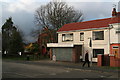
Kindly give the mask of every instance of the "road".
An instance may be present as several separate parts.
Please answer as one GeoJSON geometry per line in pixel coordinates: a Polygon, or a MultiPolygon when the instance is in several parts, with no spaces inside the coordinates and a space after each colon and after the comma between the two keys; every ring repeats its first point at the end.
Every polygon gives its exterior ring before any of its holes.
{"type": "Polygon", "coordinates": [[[18,63],[11,61],[13,62],[9,61],[3,61],[2,70],[2,77],[5,78],[118,78],[118,74],[116,73],[103,72],[90,70],[80,69],[70,68],[59,66],[61,67],[57,66],[55,66],[41,65],[29,64],[25,63],[25,65],[23,61],[23,63],[19,63],[18,61],[18,63]]]}

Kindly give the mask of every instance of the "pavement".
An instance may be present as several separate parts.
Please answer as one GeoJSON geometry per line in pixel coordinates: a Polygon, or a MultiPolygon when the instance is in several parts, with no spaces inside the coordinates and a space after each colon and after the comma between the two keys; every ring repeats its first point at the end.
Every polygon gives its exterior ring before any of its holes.
{"type": "MultiPolygon", "coordinates": [[[[37,65],[47,66],[51,66],[55,67],[53,66],[62,67],[69,68],[73,68],[77,70],[78,69],[91,70],[103,72],[109,72],[118,73],[118,76],[120,76],[120,69],[114,68],[116,69],[112,68],[111,68],[107,66],[98,67],[97,64],[98,63],[91,63],[93,64],[89,67],[86,67],[89,65],[86,64],[83,68],[82,66],[83,62],[76,63],[70,62],[54,61],[50,60],[41,60],[37,61],[15,61],[13,62],[26,64],[30,64],[34,65],[32,64],[37,65]]],[[[9,60],[4,60],[7,61],[11,61],[9,60]]]]}

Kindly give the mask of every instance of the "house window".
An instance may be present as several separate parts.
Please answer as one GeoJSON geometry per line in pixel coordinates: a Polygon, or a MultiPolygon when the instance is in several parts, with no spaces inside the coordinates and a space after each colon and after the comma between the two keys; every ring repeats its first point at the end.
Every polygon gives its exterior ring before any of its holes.
{"type": "Polygon", "coordinates": [[[120,30],[116,30],[116,33],[120,33],[120,30]]]}
{"type": "Polygon", "coordinates": [[[113,49],[118,49],[120,47],[118,46],[113,46],[113,49]]]}
{"type": "Polygon", "coordinates": [[[116,31],[116,33],[120,33],[120,28],[117,28],[116,31]]]}
{"type": "Polygon", "coordinates": [[[104,40],[104,31],[93,31],[93,40],[104,40]]]}
{"type": "Polygon", "coordinates": [[[62,34],[62,41],[73,41],[73,33],[69,34],[62,34]]]}
{"type": "Polygon", "coordinates": [[[97,55],[100,54],[104,54],[104,49],[93,49],[93,58],[97,58],[97,55]]]}
{"type": "Polygon", "coordinates": [[[84,33],[80,33],[80,41],[84,41],[84,33]]]}

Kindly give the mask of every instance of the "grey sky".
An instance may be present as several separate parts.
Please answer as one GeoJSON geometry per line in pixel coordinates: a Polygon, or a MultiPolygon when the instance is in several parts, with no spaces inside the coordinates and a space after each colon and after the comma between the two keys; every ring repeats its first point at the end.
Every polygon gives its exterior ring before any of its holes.
{"type": "MultiPolygon", "coordinates": [[[[2,9],[0,9],[0,13],[2,13],[2,15],[0,15],[0,19],[2,16],[2,22],[0,22],[0,26],[2,26],[7,18],[11,16],[13,19],[14,24],[18,26],[25,34],[26,39],[29,41],[34,41],[34,38],[29,35],[30,31],[36,26],[34,22],[34,18],[35,10],[41,5],[43,5],[50,1],[51,0],[4,0],[4,2],[0,3],[0,7],[2,4],[2,9]]],[[[84,21],[90,20],[103,18],[110,17],[111,17],[111,13],[113,6],[113,4],[116,4],[118,6],[118,1],[120,0],[97,0],[94,2],[87,2],[89,0],[85,0],[86,2],[80,2],[81,0],[77,1],[79,0],[69,0],[71,2],[67,2],[70,6],[72,5],[75,9],[80,10],[83,12],[84,16],[84,21]],[[105,1],[107,2],[104,2],[105,1]]],[[[67,0],[65,0],[67,1],[69,1],[67,0]]],[[[118,9],[118,7],[116,8],[118,9]]]]}

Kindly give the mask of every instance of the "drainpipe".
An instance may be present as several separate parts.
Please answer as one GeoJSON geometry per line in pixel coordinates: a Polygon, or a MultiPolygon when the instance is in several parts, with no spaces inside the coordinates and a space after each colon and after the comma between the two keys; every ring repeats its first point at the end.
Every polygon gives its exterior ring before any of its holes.
{"type": "Polygon", "coordinates": [[[93,54],[92,43],[93,45],[92,40],[93,40],[91,36],[90,40],[91,38],[91,44],[92,42],[91,47],[91,67],[92,65],[93,54]]]}
{"type": "Polygon", "coordinates": [[[84,54],[84,43],[83,41],[82,50],[82,60],[83,62],[84,54]]]}
{"type": "Polygon", "coordinates": [[[109,26],[109,55],[110,53],[110,24],[109,26]]]}
{"type": "Polygon", "coordinates": [[[91,49],[90,59],[91,61],[90,60],[90,64],[92,67],[92,62],[93,54],[92,43],[92,37],[87,38],[90,39],[89,46],[91,49]],[[91,46],[90,47],[90,45],[91,45],[91,46]]]}

